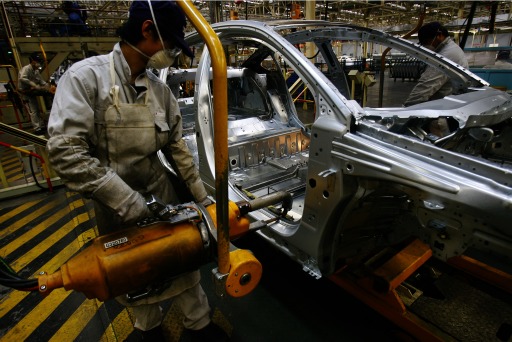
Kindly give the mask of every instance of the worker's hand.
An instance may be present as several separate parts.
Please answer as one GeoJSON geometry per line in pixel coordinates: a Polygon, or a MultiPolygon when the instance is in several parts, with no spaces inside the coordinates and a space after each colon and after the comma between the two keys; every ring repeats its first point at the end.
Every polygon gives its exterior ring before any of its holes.
{"type": "Polygon", "coordinates": [[[214,203],[212,199],[209,197],[207,197],[201,201],[200,202],[205,208],[210,205],[214,203]]]}
{"type": "Polygon", "coordinates": [[[152,194],[147,194],[145,197],[147,207],[148,207],[152,214],[154,216],[164,220],[167,220],[177,212],[173,208],[165,203],[158,197],[152,194]]]}

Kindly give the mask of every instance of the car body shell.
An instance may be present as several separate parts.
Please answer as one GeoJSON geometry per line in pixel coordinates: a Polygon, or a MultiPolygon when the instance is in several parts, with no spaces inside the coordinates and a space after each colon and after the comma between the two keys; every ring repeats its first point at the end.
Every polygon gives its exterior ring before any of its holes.
{"type": "MultiPolygon", "coordinates": [[[[434,256],[442,261],[475,250],[511,261],[512,253],[512,103],[510,94],[490,87],[488,83],[457,64],[410,41],[369,28],[315,21],[289,21],[270,23],[236,20],[212,25],[230,58],[235,54],[236,65],[228,68],[228,109],[229,199],[236,202],[253,198],[277,191],[287,191],[293,195],[293,209],[285,216],[257,232],[260,236],[303,266],[304,270],[317,277],[333,274],[340,265],[360,264],[376,251],[416,237],[430,246],[434,256]],[[368,42],[392,48],[438,69],[450,77],[455,95],[409,107],[370,108],[350,99],[350,82],[332,48],[333,40],[368,42]],[[285,77],[290,69],[310,92],[315,114],[314,122],[307,124],[300,119],[285,77]],[[328,66],[320,71],[296,46],[305,42],[313,43],[328,66]],[[444,118],[451,126],[447,136],[435,136],[428,131],[429,123],[444,118]]],[[[162,76],[173,90],[185,82],[193,82],[195,90],[179,99],[185,125],[185,139],[195,156],[202,178],[210,193],[215,193],[213,110],[210,55],[198,34],[192,32],[185,39],[202,54],[195,68],[172,70],[162,76]]],[[[279,207],[262,209],[249,213],[253,221],[267,221],[280,215],[279,207]]]]}

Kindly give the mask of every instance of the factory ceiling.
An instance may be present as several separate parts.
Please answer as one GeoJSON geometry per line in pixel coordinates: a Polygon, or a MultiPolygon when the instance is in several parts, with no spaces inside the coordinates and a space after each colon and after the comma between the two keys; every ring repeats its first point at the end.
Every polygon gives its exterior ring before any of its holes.
{"type": "MultiPolygon", "coordinates": [[[[314,18],[311,18],[313,12],[306,12],[306,1],[248,0],[213,1],[197,0],[193,2],[205,18],[211,22],[229,20],[236,11],[239,19],[252,19],[262,21],[277,19],[288,19],[301,12],[300,17],[308,15],[307,19],[323,19],[366,26],[396,33],[405,32],[416,25],[422,12],[425,11],[425,22],[438,21],[448,26],[451,31],[463,30],[470,13],[474,11],[473,29],[501,33],[512,32],[512,1],[393,1],[351,0],[311,1],[314,5],[314,18]],[[490,13],[496,13],[495,21],[490,13]]],[[[2,19],[0,30],[0,38],[5,38],[9,31],[15,37],[38,37],[48,36],[52,26],[66,21],[67,17],[61,7],[63,1],[1,1],[2,19]],[[7,25],[11,30],[6,30],[7,25]]],[[[91,35],[101,37],[114,37],[116,28],[126,19],[131,1],[112,1],[91,0],[87,1],[77,1],[81,8],[87,10],[87,22],[91,35]]]]}

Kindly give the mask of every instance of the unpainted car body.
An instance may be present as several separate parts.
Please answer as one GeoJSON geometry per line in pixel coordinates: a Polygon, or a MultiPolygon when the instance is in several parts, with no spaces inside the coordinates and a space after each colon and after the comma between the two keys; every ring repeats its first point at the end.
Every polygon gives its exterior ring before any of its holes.
{"type": "MultiPolygon", "coordinates": [[[[409,41],[367,28],[323,22],[290,21],[272,24],[237,20],[212,25],[226,50],[227,59],[237,61],[228,70],[229,197],[232,202],[257,197],[277,191],[288,191],[293,195],[294,205],[288,215],[258,232],[263,238],[302,265],[305,271],[316,277],[330,275],[341,265],[358,265],[377,250],[415,237],[430,245],[435,257],[444,261],[472,249],[493,255],[509,263],[512,257],[512,97],[505,92],[491,88],[485,81],[443,57],[409,41]],[[395,49],[441,70],[451,77],[455,95],[405,108],[364,108],[350,97],[349,81],[332,49],[331,40],[371,42],[395,49]],[[292,69],[311,93],[315,108],[315,118],[310,126],[301,121],[285,78],[292,69]],[[328,67],[320,70],[295,47],[303,42],[314,42],[328,67]],[[437,136],[428,130],[430,122],[445,117],[451,131],[445,136],[437,136]]],[[[186,140],[195,154],[203,180],[211,192],[215,192],[213,111],[210,57],[205,47],[196,68],[174,70],[166,79],[172,89],[187,81],[194,82],[194,92],[179,99],[185,123],[186,140]]],[[[267,208],[250,213],[252,220],[268,220],[279,214],[278,208],[267,208]]],[[[195,32],[185,38],[200,51],[202,42],[195,32]]]]}

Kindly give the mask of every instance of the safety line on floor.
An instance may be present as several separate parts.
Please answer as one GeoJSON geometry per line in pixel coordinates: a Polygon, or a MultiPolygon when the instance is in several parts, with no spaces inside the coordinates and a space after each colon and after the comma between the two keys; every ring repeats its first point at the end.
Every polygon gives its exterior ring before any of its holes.
{"type": "MultiPolygon", "coordinates": [[[[37,200],[27,202],[15,207],[0,209],[0,254],[22,278],[34,278],[42,271],[52,273],[59,269],[63,264],[81,250],[81,248],[98,235],[92,205],[77,193],[68,191],[55,194],[49,194],[37,200]]],[[[62,342],[78,340],[103,341],[122,341],[133,332],[133,323],[126,309],[115,301],[102,302],[88,299],[81,293],[58,288],[44,298],[40,293],[12,290],[1,287],[0,310],[0,341],[57,341],[62,342]]]]}

